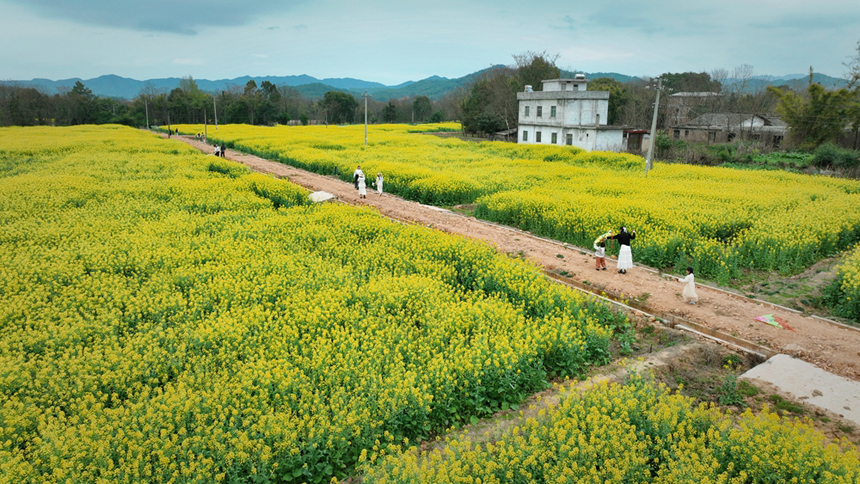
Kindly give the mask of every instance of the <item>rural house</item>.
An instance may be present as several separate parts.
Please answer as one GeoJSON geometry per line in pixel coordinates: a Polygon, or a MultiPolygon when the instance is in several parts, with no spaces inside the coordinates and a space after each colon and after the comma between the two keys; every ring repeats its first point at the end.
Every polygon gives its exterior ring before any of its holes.
{"type": "MultiPolygon", "coordinates": [[[[578,74],[572,79],[555,79],[542,81],[542,91],[534,91],[527,85],[525,91],[517,93],[519,108],[517,138],[518,142],[524,144],[548,144],[576,146],[587,150],[622,151],[627,150],[627,137],[625,131],[621,126],[607,126],[609,91],[586,91],[588,81],[583,74],[578,74]]],[[[642,147],[641,139],[637,139],[637,144],[642,147]]],[[[641,137],[641,133],[637,131],[636,135],[641,137]]]]}
{"type": "Polygon", "coordinates": [[[730,142],[737,138],[753,141],[758,141],[766,145],[778,148],[787,134],[787,125],[779,117],[767,115],[731,113],[710,113],[699,116],[686,124],[673,125],[670,131],[673,139],[702,143],[723,143],[730,142]]]}
{"type": "Polygon", "coordinates": [[[693,120],[700,112],[713,112],[722,98],[721,94],[717,92],[678,92],[668,96],[666,103],[666,114],[667,120],[670,125],[681,125],[686,124],[693,120]]]}

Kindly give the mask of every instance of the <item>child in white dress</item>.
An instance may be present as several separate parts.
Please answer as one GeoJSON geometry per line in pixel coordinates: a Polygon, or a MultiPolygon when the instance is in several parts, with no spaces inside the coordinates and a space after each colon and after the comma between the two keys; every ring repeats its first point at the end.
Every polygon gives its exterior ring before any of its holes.
{"type": "MultiPolygon", "coordinates": [[[[687,276],[683,280],[685,284],[682,294],[685,301],[689,304],[694,305],[698,302],[698,298],[697,294],[695,290],[695,279],[692,267],[687,267],[687,276]]],[[[678,279],[679,283],[683,281],[678,279]]]]}
{"type": "Polygon", "coordinates": [[[381,195],[383,192],[383,177],[380,171],[377,174],[376,181],[375,183],[378,194],[381,195]]]}

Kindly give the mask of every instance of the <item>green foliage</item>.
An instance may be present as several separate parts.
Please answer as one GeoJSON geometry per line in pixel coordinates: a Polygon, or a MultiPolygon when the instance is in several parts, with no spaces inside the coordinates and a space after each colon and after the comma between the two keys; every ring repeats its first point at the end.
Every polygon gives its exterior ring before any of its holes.
{"type": "Polygon", "coordinates": [[[655,158],[666,158],[668,153],[674,150],[683,148],[686,144],[683,140],[676,140],[672,138],[665,131],[659,131],[656,136],[655,143],[655,158]]]}
{"type": "Polygon", "coordinates": [[[419,96],[414,99],[412,104],[414,116],[416,121],[420,122],[424,122],[430,114],[432,109],[432,105],[430,99],[426,96],[419,96]]]}
{"type": "Polygon", "coordinates": [[[393,101],[389,101],[385,107],[382,112],[382,117],[384,122],[388,123],[392,123],[396,122],[397,116],[397,111],[396,106],[393,101]]]}
{"type": "Polygon", "coordinates": [[[853,168],[860,166],[860,151],[851,150],[842,148],[834,143],[827,142],[817,147],[813,152],[812,163],[819,168],[832,168],[836,169],[853,168]]]}
{"type": "Polygon", "coordinates": [[[610,91],[608,107],[608,125],[614,125],[620,123],[621,114],[624,108],[630,101],[630,95],[622,83],[614,79],[606,77],[602,77],[593,80],[588,83],[588,91],[610,91]]]}
{"type": "Polygon", "coordinates": [[[708,73],[702,72],[700,73],[688,72],[682,73],[665,73],[660,76],[664,81],[664,86],[676,92],[720,92],[722,88],[720,81],[712,79],[708,73]]]}
{"type": "Polygon", "coordinates": [[[850,118],[849,107],[852,101],[856,102],[857,92],[853,92],[843,88],[835,91],[828,91],[819,84],[810,84],[807,89],[807,97],[801,96],[792,92],[786,92],[773,86],[768,86],[768,91],[779,98],[777,109],[790,128],[789,139],[802,148],[811,149],[830,141],[835,141],[848,123],[850,118]]]}
{"type": "Polygon", "coordinates": [[[350,123],[354,122],[355,113],[358,106],[357,100],[350,94],[338,91],[327,91],[319,103],[320,108],[325,111],[328,122],[333,124],[350,123]]]}

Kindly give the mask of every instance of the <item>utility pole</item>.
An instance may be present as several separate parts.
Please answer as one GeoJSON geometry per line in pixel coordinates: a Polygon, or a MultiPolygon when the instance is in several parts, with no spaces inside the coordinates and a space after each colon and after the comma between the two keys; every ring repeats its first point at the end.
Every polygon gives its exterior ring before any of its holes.
{"type": "Polygon", "coordinates": [[[365,107],[365,111],[364,122],[365,126],[364,135],[364,143],[366,147],[368,143],[368,112],[367,108],[368,104],[367,100],[368,98],[367,90],[366,89],[364,95],[365,107]]]}
{"type": "Polygon", "coordinates": [[[146,129],[149,130],[150,128],[149,118],[148,113],[148,103],[147,99],[144,99],[145,104],[146,124],[146,129]]]}
{"type": "Polygon", "coordinates": [[[214,120],[215,128],[216,130],[218,129],[217,116],[217,108],[216,99],[217,95],[216,95],[214,97],[213,95],[213,100],[214,120]]]}
{"type": "Polygon", "coordinates": [[[654,112],[651,126],[649,147],[646,159],[645,168],[645,175],[647,175],[649,170],[652,168],[652,158],[654,147],[656,143],[656,128],[660,95],[662,87],[662,79],[658,78],[656,87],[657,91],[656,100],[654,106],[654,112]]]}

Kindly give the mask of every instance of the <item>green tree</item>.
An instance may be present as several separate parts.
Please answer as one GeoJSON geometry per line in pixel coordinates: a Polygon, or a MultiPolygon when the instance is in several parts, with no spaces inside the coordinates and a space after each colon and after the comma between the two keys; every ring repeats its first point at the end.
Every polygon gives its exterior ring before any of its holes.
{"type": "Polygon", "coordinates": [[[549,56],[545,53],[529,52],[514,56],[515,64],[510,67],[500,67],[489,70],[472,83],[460,101],[458,111],[465,133],[493,133],[500,130],[516,128],[518,121],[518,110],[517,92],[523,91],[525,84],[538,88],[544,80],[560,78],[560,71],[555,63],[558,56],[549,56]]]}
{"type": "Polygon", "coordinates": [[[208,111],[211,112],[211,97],[200,89],[193,77],[189,76],[183,77],[180,81],[179,87],[185,95],[188,107],[188,117],[174,122],[184,121],[191,123],[203,123],[208,111]]]}
{"type": "Polygon", "coordinates": [[[622,83],[614,79],[607,77],[602,77],[589,81],[587,89],[590,91],[609,91],[610,95],[608,105],[608,118],[607,123],[610,125],[616,125],[620,123],[622,114],[630,98],[628,91],[622,83]]]}
{"type": "Polygon", "coordinates": [[[430,114],[432,110],[432,104],[430,100],[427,96],[417,96],[413,101],[412,105],[413,111],[415,118],[418,122],[424,122],[430,114]]]}
{"type": "Polygon", "coordinates": [[[95,123],[97,119],[97,97],[81,81],[77,81],[67,96],[69,106],[70,120],[70,125],[95,123]]]}
{"type": "Polygon", "coordinates": [[[663,80],[664,87],[675,92],[720,92],[722,87],[720,81],[712,79],[710,74],[703,72],[700,73],[688,72],[682,73],[665,73],[660,76],[663,80]]]}
{"type": "Polygon", "coordinates": [[[338,91],[327,91],[319,103],[319,107],[325,111],[327,121],[336,124],[353,122],[358,103],[354,97],[350,94],[338,91]]]}
{"type": "Polygon", "coordinates": [[[251,78],[246,84],[243,91],[242,104],[247,114],[250,124],[255,124],[257,112],[261,104],[261,97],[256,82],[251,78]]]}
{"type": "Polygon", "coordinates": [[[545,52],[539,53],[531,52],[527,52],[522,54],[514,56],[515,62],[516,74],[512,86],[515,93],[523,90],[525,85],[532,85],[535,91],[541,88],[543,80],[558,79],[560,76],[560,69],[555,65],[559,55],[550,56],[545,52]]]}
{"type": "Polygon", "coordinates": [[[836,91],[828,91],[819,84],[811,82],[812,77],[810,73],[810,83],[807,89],[807,98],[791,92],[783,91],[773,86],[768,86],[768,91],[778,98],[777,110],[789,127],[789,139],[795,144],[804,149],[811,149],[829,141],[835,141],[849,122],[851,103],[855,98],[856,94],[844,88],[836,91]]]}
{"type": "Polygon", "coordinates": [[[395,123],[397,119],[397,109],[395,104],[391,99],[382,111],[382,118],[383,122],[388,123],[395,123]]]}

